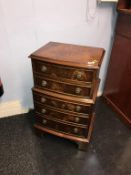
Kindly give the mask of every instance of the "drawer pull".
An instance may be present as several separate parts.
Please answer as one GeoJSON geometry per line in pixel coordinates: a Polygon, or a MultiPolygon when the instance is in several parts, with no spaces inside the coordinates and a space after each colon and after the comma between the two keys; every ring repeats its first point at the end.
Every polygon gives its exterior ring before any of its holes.
{"type": "Polygon", "coordinates": [[[81,90],[81,88],[77,87],[75,90],[76,94],[80,94],[81,90]]]}
{"type": "Polygon", "coordinates": [[[78,133],[78,128],[74,128],[74,133],[78,133]]]}
{"type": "Polygon", "coordinates": [[[81,79],[82,75],[81,71],[80,73],[79,71],[76,76],[78,78],[76,79],[81,79]]]}
{"type": "Polygon", "coordinates": [[[76,106],[76,110],[78,113],[81,109],[81,106],[76,106]]]}
{"type": "Polygon", "coordinates": [[[46,113],[46,109],[42,109],[42,113],[45,114],[46,113]]]}
{"type": "Polygon", "coordinates": [[[79,116],[78,118],[77,116],[75,119],[75,122],[79,122],[80,120],[79,116]]]}
{"type": "Polygon", "coordinates": [[[52,103],[54,107],[55,106],[56,108],[57,104],[55,101],[51,101],[51,105],[52,103]]]}
{"type": "Polygon", "coordinates": [[[43,80],[42,82],[42,86],[45,87],[47,85],[47,81],[43,80]]]}
{"type": "Polygon", "coordinates": [[[43,104],[46,100],[46,98],[42,97],[41,100],[41,101],[43,104]]]}
{"type": "Polygon", "coordinates": [[[47,68],[44,64],[41,68],[42,73],[43,72],[46,72],[47,70],[47,68]]]}
{"type": "Polygon", "coordinates": [[[45,124],[47,123],[47,120],[45,119],[43,119],[42,123],[45,124]]]}

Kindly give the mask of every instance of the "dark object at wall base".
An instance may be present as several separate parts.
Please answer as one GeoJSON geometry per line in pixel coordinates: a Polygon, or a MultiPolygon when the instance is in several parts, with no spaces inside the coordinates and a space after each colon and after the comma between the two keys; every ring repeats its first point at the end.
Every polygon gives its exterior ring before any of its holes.
{"type": "Polygon", "coordinates": [[[0,78],[0,98],[2,96],[4,92],[3,86],[0,78]]]}

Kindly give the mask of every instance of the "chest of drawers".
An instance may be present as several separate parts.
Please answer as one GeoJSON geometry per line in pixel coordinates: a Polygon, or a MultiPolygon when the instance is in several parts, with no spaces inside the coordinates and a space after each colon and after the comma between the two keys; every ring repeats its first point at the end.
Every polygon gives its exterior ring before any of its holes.
{"type": "Polygon", "coordinates": [[[89,142],[93,126],[94,116],[94,106],[97,92],[100,80],[98,76],[99,76],[99,71],[104,54],[104,49],[100,48],[87,47],[83,46],[52,42],[50,42],[44,46],[33,53],[30,56],[32,63],[33,74],[34,80],[34,88],[32,88],[34,102],[35,114],[35,123],[34,125],[35,129],[41,133],[46,132],[54,135],[72,140],[78,143],[80,149],[84,149],[89,142]]]}

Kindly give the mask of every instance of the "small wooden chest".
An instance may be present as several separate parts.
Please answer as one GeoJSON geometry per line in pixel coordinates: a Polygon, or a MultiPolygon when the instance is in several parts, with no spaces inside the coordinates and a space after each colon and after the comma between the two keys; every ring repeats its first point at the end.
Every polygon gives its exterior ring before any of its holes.
{"type": "Polygon", "coordinates": [[[32,63],[34,82],[33,94],[35,113],[36,111],[35,122],[34,126],[38,133],[46,132],[54,135],[72,140],[78,143],[80,149],[84,149],[89,141],[91,134],[93,125],[94,117],[94,106],[96,98],[98,88],[100,80],[99,79],[99,71],[102,61],[104,54],[104,49],[84,46],[74,45],[54,42],[50,42],[44,46],[33,53],[29,56],[32,61],[32,63]]]}

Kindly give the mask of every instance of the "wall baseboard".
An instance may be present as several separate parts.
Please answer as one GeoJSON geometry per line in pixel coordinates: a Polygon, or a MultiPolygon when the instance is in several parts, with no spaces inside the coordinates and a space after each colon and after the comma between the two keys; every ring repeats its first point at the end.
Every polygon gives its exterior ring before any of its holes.
{"type": "Polygon", "coordinates": [[[98,97],[102,96],[102,91],[98,91],[97,96],[98,97]]]}
{"type": "Polygon", "coordinates": [[[9,117],[10,115],[10,117],[15,115],[27,113],[28,111],[28,109],[23,108],[23,107],[20,101],[18,100],[14,101],[4,102],[0,104],[0,118],[7,117],[9,117]]]}

